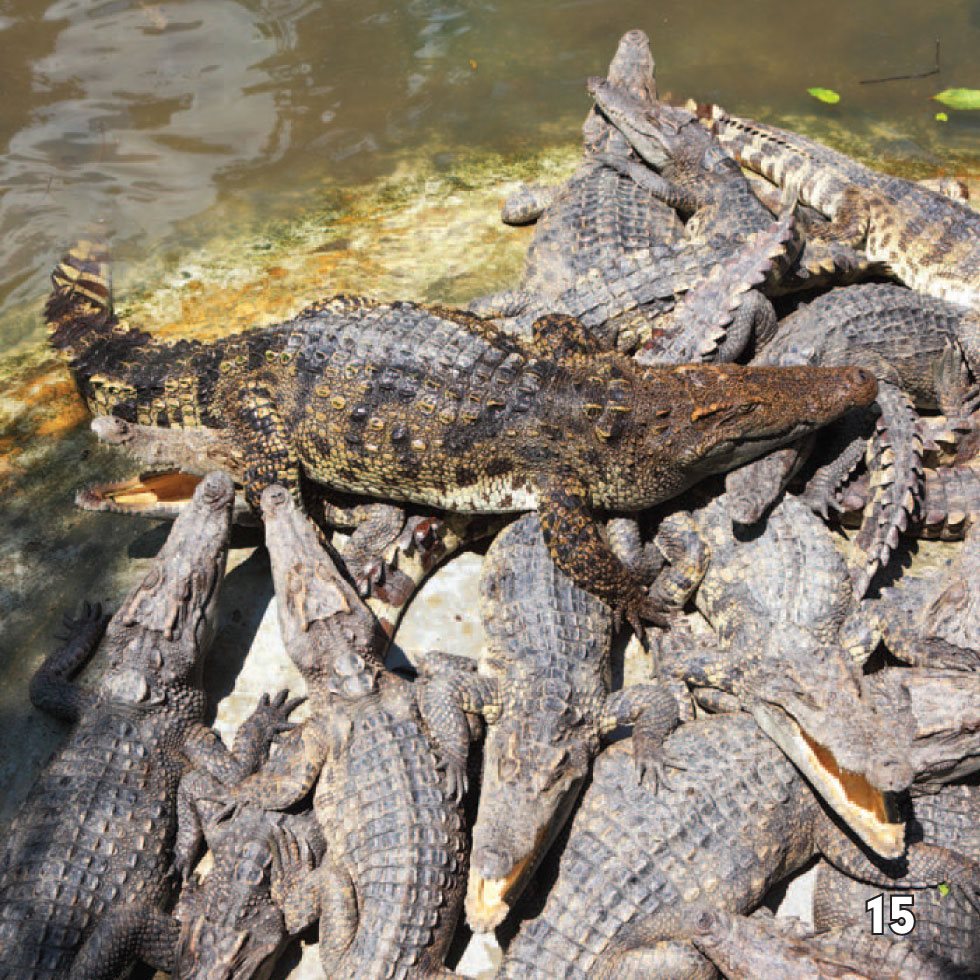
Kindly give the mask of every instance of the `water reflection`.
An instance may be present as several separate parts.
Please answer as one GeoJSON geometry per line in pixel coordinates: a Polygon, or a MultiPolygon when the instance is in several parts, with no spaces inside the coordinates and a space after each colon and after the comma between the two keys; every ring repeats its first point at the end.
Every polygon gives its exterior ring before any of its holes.
{"type": "Polygon", "coordinates": [[[775,118],[790,117],[813,129],[836,122],[838,139],[851,132],[872,138],[894,160],[917,160],[924,170],[940,168],[951,152],[976,154],[977,114],[956,114],[945,127],[936,122],[929,95],[947,85],[973,85],[980,25],[976,0],[930,5],[911,0],[825,1],[819,8],[773,0],[742,4],[625,0],[613,6],[605,0],[329,0],[115,0],[95,4],[81,0],[6,0],[0,20],[0,144],[7,148],[0,165],[0,351],[37,328],[37,312],[52,258],[77,229],[90,218],[106,218],[117,229],[116,258],[181,247],[214,229],[228,205],[264,217],[295,217],[304,195],[327,181],[361,181],[392,170],[398,158],[450,156],[461,147],[520,155],[541,142],[571,141],[587,105],[582,79],[604,68],[622,30],[639,25],[652,36],[664,89],[775,118]],[[943,40],[943,76],[894,85],[859,86],[860,78],[928,67],[935,36],[943,40]],[[844,96],[839,107],[819,106],[804,93],[810,85],[832,86],[844,96]]]}

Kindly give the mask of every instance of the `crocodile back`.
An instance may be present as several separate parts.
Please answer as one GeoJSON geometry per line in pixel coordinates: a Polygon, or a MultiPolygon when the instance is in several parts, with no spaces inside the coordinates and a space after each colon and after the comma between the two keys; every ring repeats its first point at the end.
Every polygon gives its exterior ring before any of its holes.
{"type": "Polygon", "coordinates": [[[23,979],[63,977],[88,933],[112,905],[138,901],[158,905],[166,892],[166,874],[176,822],[176,793],[181,772],[179,764],[167,757],[149,721],[104,705],[86,713],[76,731],[46,769],[21,808],[8,833],[0,870],[0,975],[23,979]]]}
{"type": "Polygon", "coordinates": [[[839,628],[852,607],[853,599],[847,567],[825,525],[802,502],[788,496],[772,511],[760,532],[745,540],[737,537],[729,514],[727,497],[716,499],[694,515],[713,555],[708,570],[697,594],[697,605],[721,635],[730,638],[740,629],[756,621],[762,624],[779,622],[796,626],[825,644],[835,644],[839,628]]]}
{"type": "Polygon", "coordinates": [[[539,220],[528,252],[522,286],[525,290],[555,296],[573,285],[580,276],[626,255],[643,259],[654,244],[681,240],[684,229],[675,211],[627,176],[611,168],[590,162],[583,165],[567,182],[539,220]]]}
{"type": "Polygon", "coordinates": [[[459,913],[465,876],[467,843],[459,807],[447,797],[433,749],[423,730],[410,684],[386,675],[380,696],[363,699],[351,709],[347,751],[327,762],[318,784],[315,807],[330,857],[351,880],[358,914],[357,929],[347,949],[324,966],[329,977],[363,980],[417,976],[440,969],[459,913]]]}
{"type": "Polygon", "coordinates": [[[803,863],[812,852],[810,828],[817,805],[794,768],[748,716],[712,716],[683,726],[665,740],[665,755],[678,767],[656,793],[638,784],[628,742],[618,743],[600,756],[561,857],[559,877],[540,916],[524,925],[509,949],[500,977],[587,977],[600,955],[633,923],[654,921],[658,911],[667,914],[678,902],[702,902],[737,913],[754,908],[771,884],[803,863]]]}

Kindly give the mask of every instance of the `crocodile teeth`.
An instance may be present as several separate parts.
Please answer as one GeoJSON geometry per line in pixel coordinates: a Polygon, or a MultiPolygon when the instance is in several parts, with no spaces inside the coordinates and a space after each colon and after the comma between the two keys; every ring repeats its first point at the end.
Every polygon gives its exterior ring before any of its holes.
{"type": "Polygon", "coordinates": [[[510,907],[506,900],[515,885],[522,879],[526,869],[532,859],[533,854],[529,854],[517,863],[508,875],[502,878],[490,879],[482,877],[474,867],[470,869],[466,901],[467,921],[475,931],[490,931],[506,917],[510,907]]]}

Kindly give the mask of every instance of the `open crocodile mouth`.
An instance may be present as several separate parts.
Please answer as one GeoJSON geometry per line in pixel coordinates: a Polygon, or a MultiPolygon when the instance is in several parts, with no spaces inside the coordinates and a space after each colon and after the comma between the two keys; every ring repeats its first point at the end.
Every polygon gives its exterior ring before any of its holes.
{"type": "Polygon", "coordinates": [[[803,773],[827,802],[868,846],[883,857],[890,859],[901,857],[905,847],[905,824],[898,821],[898,811],[893,793],[881,791],[872,785],[864,775],[842,767],[829,749],[810,735],[789,715],[766,706],[760,706],[753,713],[761,727],[803,773]]]}
{"type": "Polygon", "coordinates": [[[80,490],[76,495],[76,504],[83,509],[124,513],[151,513],[162,508],[171,511],[190,502],[195,489],[203,478],[177,470],[144,472],[137,477],[124,481],[96,485],[80,490]]]}

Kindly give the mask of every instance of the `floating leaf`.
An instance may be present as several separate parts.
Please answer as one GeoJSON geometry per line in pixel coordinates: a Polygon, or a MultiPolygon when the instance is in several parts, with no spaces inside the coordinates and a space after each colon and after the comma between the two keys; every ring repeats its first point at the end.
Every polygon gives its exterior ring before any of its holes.
{"type": "Polygon", "coordinates": [[[933,96],[933,99],[953,109],[960,110],[973,110],[980,109],[980,89],[949,88],[933,96]]]}
{"type": "Polygon", "coordinates": [[[934,117],[936,121],[943,122],[948,122],[948,114],[944,112],[937,112],[934,117]]]}
{"type": "Polygon", "coordinates": [[[950,891],[950,888],[948,884],[944,882],[940,882],[938,886],[938,890],[940,895],[944,897],[948,895],[950,891]]]}
{"type": "Polygon", "coordinates": [[[474,59],[470,58],[468,63],[471,70],[476,71],[478,67],[478,62],[474,59]]]}
{"type": "Polygon", "coordinates": [[[829,104],[837,104],[840,100],[840,94],[831,89],[819,87],[812,87],[807,89],[808,94],[820,101],[829,104]]]}

